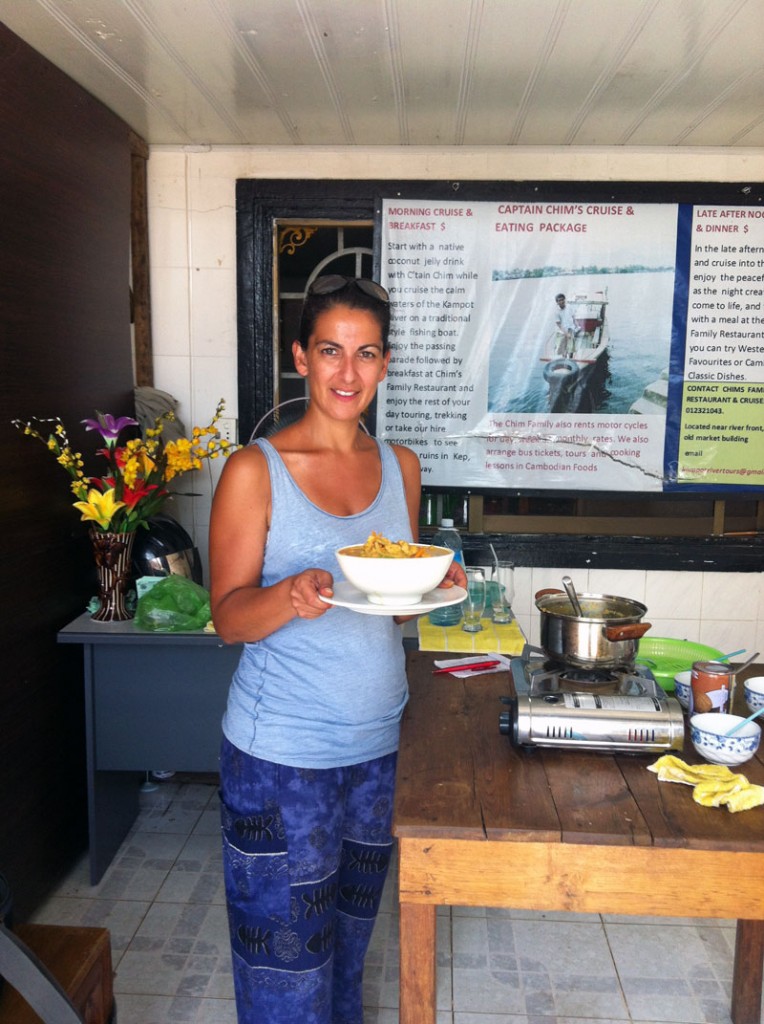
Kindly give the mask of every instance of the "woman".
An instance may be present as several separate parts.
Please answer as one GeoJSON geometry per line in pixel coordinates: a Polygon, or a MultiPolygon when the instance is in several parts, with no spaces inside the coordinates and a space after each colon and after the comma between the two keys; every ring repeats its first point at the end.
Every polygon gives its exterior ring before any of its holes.
{"type": "MultiPolygon", "coordinates": [[[[379,443],[361,429],[360,421],[388,367],[389,297],[376,282],[333,275],[318,279],[308,291],[293,355],[296,369],[309,383],[310,403],[302,420],[236,453],[228,460],[214,497],[210,539],[212,612],[216,629],[225,641],[246,644],[233,680],[223,724],[221,788],[225,874],[238,1013],[241,1024],[361,1024],[363,963],[386,875],[391,848],[391,813],[400,718],[408,696],[399,619],[361,614],[327,604],[320,596],[331,596],[337,547],[363,542],[373,530],[393,539],[416,539],[420,497],[418,458],[406,448],[379,443]]],[[[464,584],[462,569],[453,565],[443,585],[464,584]]]]}

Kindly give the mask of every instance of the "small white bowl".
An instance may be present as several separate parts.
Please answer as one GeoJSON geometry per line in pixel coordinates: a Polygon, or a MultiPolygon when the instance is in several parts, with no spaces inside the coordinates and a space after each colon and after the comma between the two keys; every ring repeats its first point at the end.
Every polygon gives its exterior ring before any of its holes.
{"type": "Polygon", "coordinates": [[[675,691],[675,697],[684,709],[688,709],[689,705],[691,689],[691,669],[677,673],[674,677],[675,691]]]}
{"type": "Polygon", "coordinates": [[[750,711],[755,711],[764,706],[764,676],[750,677],[744,681],[744,694],[746,703],[750,711]]]}
{"type": "Polygon", "coordinates": [[[713,712],[694,715],[690,719],[690,736],[696,751],[707,761],[714,764],[733,766],[741,764],[751,759],[758,749],[762,731],[756,722],[749,722],[730,737],[723,734],[745,720],[740,716],[713,712]]]}
{"type": "Polygon", "coordinates": [[[436,587],[443,579],[453,559],[454,553],[451,549],[422,544],[411,545],[417,548],[432,550],[432,554],[420,557],[397,558],[367,557],[352,554],[352,549],[364,546],[360,544],[346,546],[337,550],[336,555],[340,569],[346,580],[365,595],[371,603],[394,607],[404,607],[418,604],[422,599],[423,595],[436,587]]]}

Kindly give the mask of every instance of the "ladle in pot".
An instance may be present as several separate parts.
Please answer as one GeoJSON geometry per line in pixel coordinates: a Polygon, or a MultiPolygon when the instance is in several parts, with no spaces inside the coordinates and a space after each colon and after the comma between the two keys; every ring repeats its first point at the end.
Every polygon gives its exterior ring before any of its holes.
{"type": "Polygon", "coordinates": [[[584,616],[578,597],[576,590],[569,576],[563,576],[562,581],[565,590],[577,617],[582,618],[584,616]]]}

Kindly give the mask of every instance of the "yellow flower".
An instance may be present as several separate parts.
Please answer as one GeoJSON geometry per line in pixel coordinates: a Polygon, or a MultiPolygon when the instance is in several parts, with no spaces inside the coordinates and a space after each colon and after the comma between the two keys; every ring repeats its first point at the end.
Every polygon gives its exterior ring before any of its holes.
{"type": "Polygon", "coordinates": [[[80,453],[73,452],[71,448],[66,447],[60,450],[56,460],[63,468],[69,471],[72,475],[81,477],[83,473],[82,469],[83,465],[82,459],[80,453]]]}
{"type": "Polygon", "coordinates": [[[145,450],[136,450],[129,454],[124,463],[123,470],[125,484],[131,488],[135,487],[136,482],[139,478],[145,481],[156,468],[156,464],[145,450]]]}
{"type": "Polygon", "coordinates": [[[172,480],[176,475],[180,475],[192,469],[201,469],[201,460],[189,439],[181,438],[175,441],[168,442],[164,450],[166,463],[165,476],[166,481],[172,480]]]}
{"type": "Polygon", "coordinates": [[[125,485],[130,488],[134,487],[138,474],[139,469],[138,458],[132,457],[126,460],[123,467],[123,473],[125,485]]]}
{"type": "Polygon", "coordinates": [[[99,433],[106,446],[97,449],[97,454],[107,464],[98,476],[86,475],[82,454],[72,447],[63,424],[58,417],[28,421],[12,420],[13,425],[27,436],[31,436],[43,443],[70,478],[70,488],[81,518],[102,530],[131,531],[144,524],[160,510],[169,493],[166,483],[188,472],[201,469],[205,460],[229,455],[236,447],[221,438],[215,426],[225,408],[222,400],[218,403],[211,425],[193,428],[189,438],[181,438],[163,443],[163,429],[166,423],[176,421],[175,414],[167,413],[157,417],[152,428],[147,428],[141,438],[130,438],[121,446],[117,443],[123,428],[139,425],[133,418],[96,412],[96,418],[82,421],[88,429],[99,433]]]}
{"type": "Polygon", "coordinates": [[[125,506],[125,502],[115,501],[115,489],[111,488],[102,493],[94,488],[88,491],[86,501],[73,502],[73,506],[82,513],[81,521],[94,521],[103,529],[107,529],[117,511],[125,506]]]}

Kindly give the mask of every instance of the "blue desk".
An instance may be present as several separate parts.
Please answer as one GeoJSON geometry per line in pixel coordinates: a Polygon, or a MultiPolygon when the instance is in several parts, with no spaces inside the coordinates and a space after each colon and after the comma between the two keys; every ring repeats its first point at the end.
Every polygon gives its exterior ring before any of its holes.
{"type": "Polygon", "coordinates": [[[166,768],[191,772],[217,772],[221,722],[230,680],[241,652],[241,645],[225,645],[215,633],[146,633],[135,628],[133,622],[95,623],[86,612],[59,632],[58,642],[83,645],[86,725],[90,876],[91,884],[97,884],[138,815],[140,784],[148,769],[166,768]]]}

